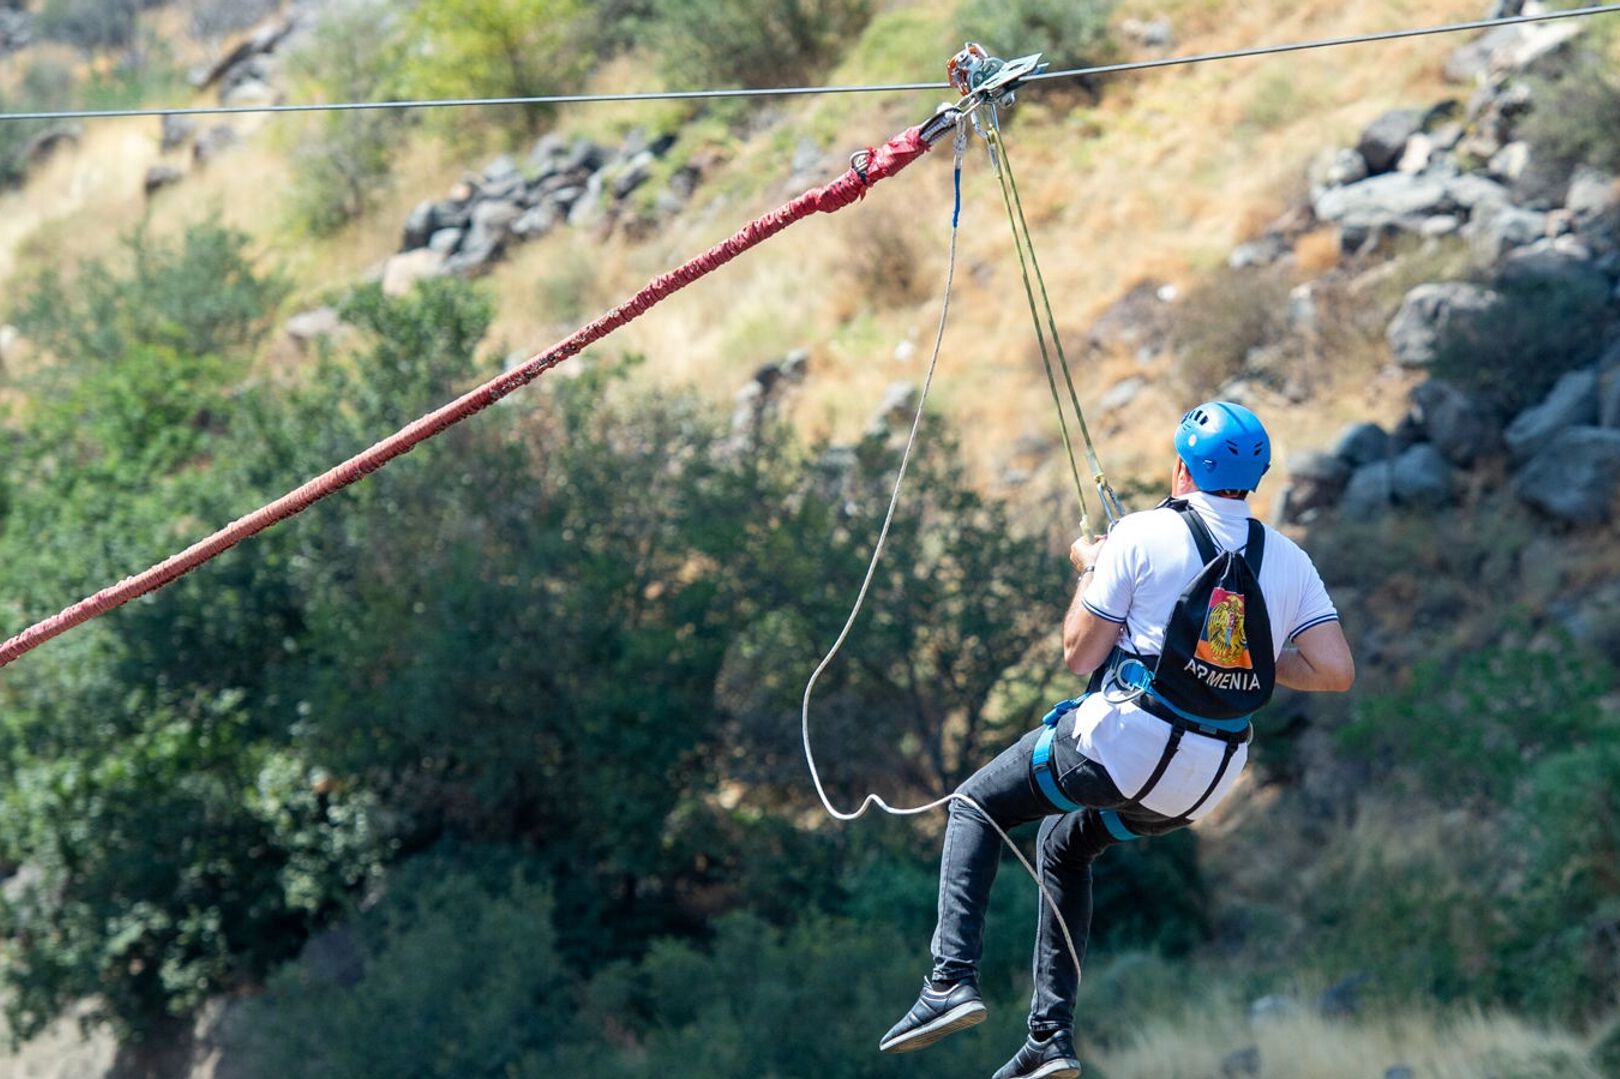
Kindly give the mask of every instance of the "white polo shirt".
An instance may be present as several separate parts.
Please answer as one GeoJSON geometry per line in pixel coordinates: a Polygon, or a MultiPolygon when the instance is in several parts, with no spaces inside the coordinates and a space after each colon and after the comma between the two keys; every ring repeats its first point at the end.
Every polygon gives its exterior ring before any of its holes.
{"type": "MultiPolygon", "coordinates": [[[[1122,626],[1122,644],[1140,655],[1157,656],[1163,648],[1165,630],[1178,598],[1204,567],[1190,530],[1176,511],[1166,508],[1130,514],[1113,527],[1081,600],[1094,615],[1122,626]]],[[[1114,703],[1095,693],[1081,704],[1075,722],[1075,742],[1080,754],[1103,765],[1123,793],[1130,797],[1146,783],[1161,756],[1171,732],[1170,725],[1140,709],[1134,702],[1114,703]]],[[[1291,540],[1267,526],[1259,582],[1272,630],[1274,651],[1279,657],[1288,639],[1339,616],[1309,556],[1291,540]]],[[[1167,816],[1182,816],[1203,795],[1220,766],[1227,746],[1220,740],[1190,732],[1185,735],[1166,772],[1141,804],[1167,816]]],[[[1238,549],[1246,542],[1251,511],[1247,502],[1195,492],[1185,497],[1223,549],[1238,549]]],[[[1211,811],[1233,787],[1247,761],[1248,747],[1239,747],[1218,787],[1191,818],[1196,820],[1211,811]]]]}

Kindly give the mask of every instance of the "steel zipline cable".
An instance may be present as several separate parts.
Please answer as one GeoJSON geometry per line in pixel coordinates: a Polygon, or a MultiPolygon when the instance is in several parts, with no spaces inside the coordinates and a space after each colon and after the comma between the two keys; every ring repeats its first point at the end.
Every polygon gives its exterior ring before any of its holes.
{"type": "MultiPolygon", "coordinates": [[[[75,121],[135,117],[206,116],[414,109],[612,103],[939,91],[952,89],[947,82],[912,82],[907,83],[716,89],[471,98],[395,100],[241,106],[209,106],[15,112],[0,112],[0,121],[75,121]]],[[[1239,49],[1051,71],[1024,77],[1024,83],[1089,77],[1355,45],[1620,13],[1620,3],[1608,4],[1448,24],[1344,36],[1239,49]]]]}

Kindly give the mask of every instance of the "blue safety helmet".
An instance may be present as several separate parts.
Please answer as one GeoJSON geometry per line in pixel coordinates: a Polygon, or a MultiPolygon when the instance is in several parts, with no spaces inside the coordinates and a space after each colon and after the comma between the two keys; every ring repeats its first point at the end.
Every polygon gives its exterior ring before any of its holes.
{"type": "Polygon", "coordinates": [[[1200,405],[1185,414],[1176,431],[1175,444],[1178,455],[1186,465],[1197,488],[1202,491],[1254,491],[1271,464],[1271,440],[1259,419],[1249,408],[1230,402],[1212,401],[1200,405]]]}

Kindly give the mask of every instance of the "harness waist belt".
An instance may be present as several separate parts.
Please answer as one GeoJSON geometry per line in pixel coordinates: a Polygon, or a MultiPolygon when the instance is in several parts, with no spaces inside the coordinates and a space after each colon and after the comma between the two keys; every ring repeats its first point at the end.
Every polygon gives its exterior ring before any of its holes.
{"type": "Polygon", "coordinates": [[[1228,720],[1218,720],[1195,716],[1177,708],[1151,689],[1142,693],[1136,702],[1142,710],[1180,730],[1213,738],[1229,743],[1246,744],[1252,739],[1253,730],[1250,721],[1252,717],[1246,716],[1228,720]]]}

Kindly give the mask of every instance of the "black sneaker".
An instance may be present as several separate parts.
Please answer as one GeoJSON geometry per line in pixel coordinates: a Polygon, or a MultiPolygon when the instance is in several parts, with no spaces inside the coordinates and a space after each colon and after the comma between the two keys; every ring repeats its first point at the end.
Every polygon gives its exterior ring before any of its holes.
{"type": "Polygon", "coordinates": [[[915,1005],[880,1041],[879,1050],[886,1053],[906,1053],[926,1048],[950,1034],[977,1024],[986,1017],[986,1008],[974,982],[963,981],[943,991],[936,990],[926,979],[923,990],[915,1005]]]}
{"type": "Polygon", "coordinates": [[[1075,1079],[1081,1074],[1081,1066],[1074,1052],[1072,1038],[1067,1033],[1055,1033],[1042,1043],[1029,1038],[1014,1058],[995,1073],[992,1079],[1075,1079]]]}

